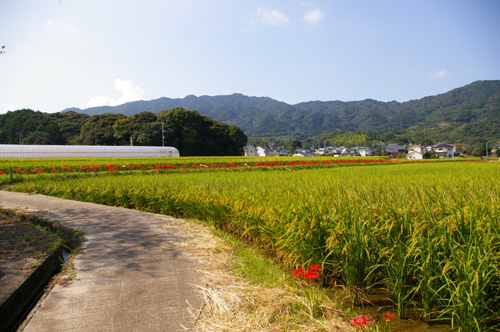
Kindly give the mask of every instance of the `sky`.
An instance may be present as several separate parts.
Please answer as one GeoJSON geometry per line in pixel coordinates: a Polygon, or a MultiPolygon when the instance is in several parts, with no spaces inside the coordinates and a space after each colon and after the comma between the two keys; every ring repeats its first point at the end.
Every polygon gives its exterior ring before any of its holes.
{"type": "Polygon", "coordinates": [[[500,80],[500,0],[305,0],[134,0],[0,0],[0,46],[5,45],[0,56],[0,113],[25,108],[50,113],[73,107],[83,108],[105,105],[116,105],[135,100],[150,100],[162,97],[182,98],[188,95],[224,95],[239,93],[250,96],[268,97],[291,104],[315,100],[354,101],[368,99],[402,102],[442,93],[481,80],[500,80]]]}

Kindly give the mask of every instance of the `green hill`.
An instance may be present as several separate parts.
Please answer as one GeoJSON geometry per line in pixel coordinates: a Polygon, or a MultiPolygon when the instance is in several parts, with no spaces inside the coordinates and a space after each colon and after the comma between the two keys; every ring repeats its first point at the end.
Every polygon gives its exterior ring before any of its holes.
{"type": "Polygon", "coordinates": [[[201,114],[240,128],[250,137],[274,138],[279,137],[293,137],[301,139],[313,139],[319,135],[340,130],[347,131],[375,132],[384,137],[407,139],[417,142],[427,141],[431,142],[442,141],[470,143],[490,142],[495,145],[500,139],[500,80],[493,81],[478,81],[463,87],[441,94],[401,103],[397,102],[382,102],[369,99],[361,101],[344,102],[340,101],[312,101],[292,105],[265,97],[251,97],[240,94],[221,96],[188,96],[181,99],[161,98],[149,101],[136,101],[113,107],[108,106],[85,109],[67,109],[91,115],[107,113],[119,113],[129,116],[144,111],[157,113],[163,110],[179,107],[197,110],[201,114]]]}

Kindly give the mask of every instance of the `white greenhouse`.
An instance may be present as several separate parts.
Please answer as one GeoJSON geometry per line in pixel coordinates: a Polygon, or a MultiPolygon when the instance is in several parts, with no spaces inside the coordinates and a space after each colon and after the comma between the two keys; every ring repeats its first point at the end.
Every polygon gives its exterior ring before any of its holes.
{"type": "Polygon", "coordinates": [[[95,146],[73,145],[4,145],[0,144],[0,159],[15,158],[136,158],[159,157],[179,157],[179,152],[176,148],[172,147],[140,146],[95,146]]]}

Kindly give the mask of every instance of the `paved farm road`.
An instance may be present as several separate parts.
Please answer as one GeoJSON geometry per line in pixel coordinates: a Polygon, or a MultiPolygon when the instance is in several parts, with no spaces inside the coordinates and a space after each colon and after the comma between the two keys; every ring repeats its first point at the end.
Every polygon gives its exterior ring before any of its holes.
{"type": "Polygon", "coordinates": [[[188,303],[195,307],[201,307],[202,301],[201,296],[193,290],[192,286],[201,284],[201,275],[195,270],[201,264],[186,254],[186,248],[181,248],[177,245],[185,235],[184,231],[176,227],[174,218],[120,208],[60,199],[36,194],[32,195],[10,192],[0,191],[0,204],[1,208],[16,209],[25,213],[35,213],[47,219],[60,222],[72,228],[84,231],[87,239],[81,254],[77,255],[74,261],[77,274],[75,279],[68,285],[56,284],[49,294],[43,298],[30,317],[24,331],[54,331],[88,332],[93,331],[186,331],[180,326],[191,327],[193,319],[187,311],[188,303]],[[170,222],[174,227],[163,227],[170,222]]]}

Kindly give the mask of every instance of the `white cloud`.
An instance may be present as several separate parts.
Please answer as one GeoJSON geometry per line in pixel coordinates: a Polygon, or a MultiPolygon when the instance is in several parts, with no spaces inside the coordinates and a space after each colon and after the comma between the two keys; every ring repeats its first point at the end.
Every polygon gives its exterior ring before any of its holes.
{"type": "Polygon", "coordinates": [[[280,26],[287,24],[289,21],[288,17],[284,14],[280,12],[275,10],[271,10],[267,8],[259,6],[257,12],[257,14],[260,20],[261,21],[271,25],[280,26]]]}
{"type": "Polygon", "coordinates": [[[79,31],[72,24],[61,22],[56,22],[50,19],[49,19],[45,22],[45,26],[58,32],[62,32],[65,36],[69,36],[73,35],[79,31]]]}
{"type": "Polygon", "coordinates": [[[444,69],[442,70],[436,71],[432,73],[428,74],[428,76],[432,78],[439,79],[446,77],[448,74],[448,72],[444,69]]]}
{"type": "Polygon", "coordinates": [[[0,109],[0,114],[6,113],[8,111],[15,111],[16,109],[14,104],[12,103],[2,103],[0,109]]]}
{"type": "Polygon", "coordinates": [[[86,108],[100,106],[114,106],[133,101],[140,100],[144,100],[144,90],[137,85],[133,81],[127,80],[115,79],[115,90],[121,93],[121,97],[115,98],[107,96],[96,95],[88,101],[86,108]]]}
{"type": "Polygon", "coordinates": [[[303,19],[305,21],[309,23],[310,24],[317,24],[322,20],[325,15],[325,13],[323,13],[321,9],[315,9],[307,12],[303,19]]]}

